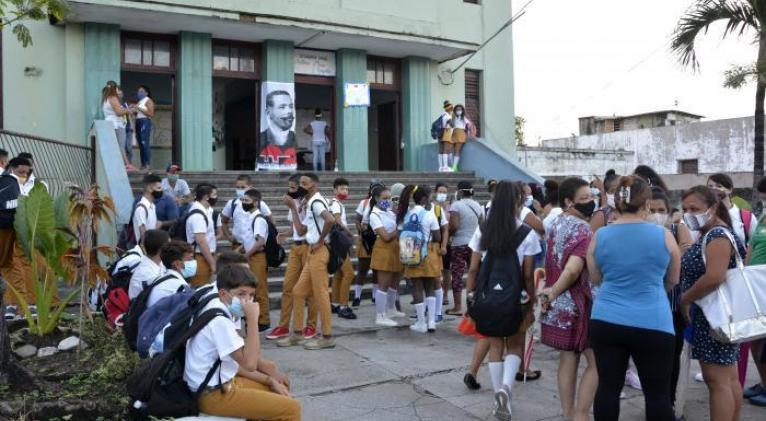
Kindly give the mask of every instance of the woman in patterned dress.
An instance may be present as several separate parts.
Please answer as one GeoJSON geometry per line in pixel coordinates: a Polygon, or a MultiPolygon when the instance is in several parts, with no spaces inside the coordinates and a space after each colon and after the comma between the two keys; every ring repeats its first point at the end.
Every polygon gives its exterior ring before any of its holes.
{"type": "Polygon", "coordinates": [[[702,369],[703,377],[709,391],[710,421],[738,421],[743,398],[742,391],[738,376],[737,364],[739,356],[739,344],[723,344],[710,335],[710,327],[701,309],[693,302],[715,291],[725,280],[727,270],[736,267],[735,251],[745,256],[745,249],[731,229],[731,220],[727,208],[719,202],[713,191],[704,186],[696,186],[686,191],[682,197],[685,223],[690,229],[701,231],[700,239],[683,255],[681,284],[684,292],[681,298],[681,303],[693,328],[692,349],[692,357],[698,360],[702,369]],[[732,243],[732,238],[736,244],[736,250],[732,243]]]}
{"type": "Polygon", "coordinates": [[[592,233],[588,220],[592,215],[596,206],[587,182],[578,178],[570,178],[563,181],[559,188],[559,201],[565,211],[553,221],[547,234],[547,249],[545,263],[546,275],[546,288],[540,293],[544,314],[541,319],[543,343],[559,350],[558,389],[564,418],[568,420],[588,420],[598,381],[594,357],[588,341],[588,325],[593,299],[593,295],[586,268],[586,256],[592,233]],[[587,367],[577,389],[577,376],[580,359],[583,354],[587,359],[587,367]]]}

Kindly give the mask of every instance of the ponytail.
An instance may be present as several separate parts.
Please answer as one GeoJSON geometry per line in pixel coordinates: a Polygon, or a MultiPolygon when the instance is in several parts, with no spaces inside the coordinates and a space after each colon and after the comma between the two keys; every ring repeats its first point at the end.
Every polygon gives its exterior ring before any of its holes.
{"type": "Polygon", "coordinates": [[[619,179],[619,183],[615,198],[616,208],[621,214],[626,213],[636,213],[645,208],[646,204],[652,197],[652,192],[647,182],[636,176],[626,176],[619,179]]]}
{"type": "Polygon", "coordinates": [[[409,204],[413,191],[418,188],[418,186],[412,185],[407,185],[402,191],[399,200],[397,211],[397,217],[396,219],[398,224],[403,223],[405,217],[409,209],[409,204]]]}
{"type": "Polygon", "coordinates": [[[388,188],[382,185],[377,185],[371,190],[370,197],[368,213],[368,221],[373,209],[377,204],[379,200],[378,199],[384,191],[389,190],[388,188]]]}

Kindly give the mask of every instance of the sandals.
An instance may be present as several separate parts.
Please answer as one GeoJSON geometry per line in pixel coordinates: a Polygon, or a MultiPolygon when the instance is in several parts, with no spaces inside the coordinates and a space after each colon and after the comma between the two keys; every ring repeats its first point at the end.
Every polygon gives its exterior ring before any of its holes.
{"type": "MultiPolygon", "coordinates": [[[[538,380],[541,376],[541,371],[539,370],[532,370],[531,372],[527,374],[526,380],[529,381],[533,381],[538,380]]],[[[515,377],[515,380],[519,382],[523,382],[524,380],[524,373],[518,372],[515,377]]]]}
{"type": "Polygon", "coordinates": [[[451,309],[446,311],[445,310],[445,314],[452,316],[463,316],[463,312],[461,311],[457,311],[453,309],[451,309]]]}
{"type": "Polygon", "coordinates": [[[466,386],[469,390],[478,390],[482,387],[481,386],[473,375],[469,373],[467,373],[464,377],[463,381],[466,386]]]}

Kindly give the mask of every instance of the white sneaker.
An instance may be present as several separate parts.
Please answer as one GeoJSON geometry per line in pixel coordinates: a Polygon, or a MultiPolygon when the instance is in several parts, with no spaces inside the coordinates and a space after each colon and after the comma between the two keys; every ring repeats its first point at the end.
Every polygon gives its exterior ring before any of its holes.
{"type": "Polygon", "coordinates": [[[510,400],[510,396],[508,391],[505,386],[495,393],[495,410],[492,412],[496,419],[503,421],[511,421],[510,400]]]}
{"type": "Polygon", "coordinates": [[[395,309],[391,309],[387,310],[385,317],[390,318],[388,319],[400,317],[404,317],[408,316],[404,313],[399,311],[394,308],[395,309]]]}
{"type": "Polygon", "coordinates": [[[625,384],[637,390],[642,390],[640,380],[638,376],[633,370],[629,369],[626,371],[625,380],[625,384]]]}
{"type": "Polygon", "coordinates": [[[698,382],[704,382],[704,378],[702,373],[700,372],[695,374],[694,380],[698,382]]]}
{"type": "Polygon", "coordinates": [[[427,325],[427,328],[429,332],[434,332],[436,329],[436,325],[435,321],[429,321],[427,325]]]}
{"type": "Polygon", "coordinates": [[[390,327],[395,327],[399,325],[394,321],[382,314],[378,314],[376,317],[375,324],[379,326],[390,327]]]}
{"type": "Polygon", "coordinates": [[[415,324],[410,325],[410,330],[421,333],[423,333],[427,332],[428,328],[425,322],[421,321],[420,322],[416,322],[415,324]]]}

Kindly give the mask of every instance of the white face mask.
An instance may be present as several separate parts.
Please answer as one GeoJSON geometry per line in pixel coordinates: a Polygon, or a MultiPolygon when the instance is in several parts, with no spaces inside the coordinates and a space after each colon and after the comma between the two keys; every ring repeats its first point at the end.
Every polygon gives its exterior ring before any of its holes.
{"type": "Polygon", "coordinates": [[[534,197],[531,195],[527,195],[529,196],[526,196],[524,204],[525,207],[531,207],[534,201],[534,197]]]}
{"type": "Polygon", "coordinates": [[[613,194],[606,194],[607,201],[607,205],[612,208],[616,208],[615,195],[613,194]]]}
{"type": "Polygon", "coordinates": [[[669,219],[669,215],[667,214],[658,213],[654,213],[650,215],[650,221],[660,226],[665,226],[667,223],[669,219]]]}
{"type": "Polygon", "coordinates": [[[436,201],[442,203],[446,202],[448,197],[447,193],[437,193],[436,197],[436,201]]]}
{"type": "Polygon", "coordinates": [[[695,231],[699,231],[709,222],[712,216],[709,211],[697,214],[688,213],[684,213],[683,218],[684,222],[690,230],[695,231]]]}

